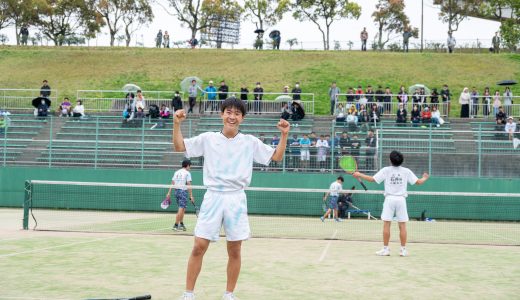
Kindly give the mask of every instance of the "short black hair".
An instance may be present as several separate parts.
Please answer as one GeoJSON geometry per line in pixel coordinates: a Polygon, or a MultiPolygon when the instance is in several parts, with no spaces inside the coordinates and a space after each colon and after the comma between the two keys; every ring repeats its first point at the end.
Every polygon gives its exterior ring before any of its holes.
{"type": "Polygon", "coordinates": [[[188,159],[186,159],[182,161],[182,167],[185,168],[189,166],[191,166],[191,161],[188,159]]]}
{"type": "Polygon", "coordinates": [[[341,180],[339,181],[344,182],[344,178],[341,176],[337,177],[337,180],[341,180]]]}
{"type": "Polygon", "coordinates": [[[239,100],[238,99],[234,97],[230,97],[225,100],[224,101],[221,106],[221,112],[223,113],[226,109],[230,108],[234,108],[233,107],[241,111],[242,115],[245,116],[246,114],[246,109],[244,104],[243,101],[239,100]]]}
{"type": "Polygon", "coordinates": [[[398,151],[395,150],[390,153],[390,160],[393,166],[397,167],[401,165],[403,163],[404,159],[403,155],[398,151]]]}

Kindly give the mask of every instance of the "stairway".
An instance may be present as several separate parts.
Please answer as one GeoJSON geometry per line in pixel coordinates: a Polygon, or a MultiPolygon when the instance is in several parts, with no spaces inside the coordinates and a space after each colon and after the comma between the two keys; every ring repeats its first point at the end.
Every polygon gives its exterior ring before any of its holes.
{"type": "Polygon", "coordinates": [[[39,164],[37,159],[41,156],[41,152],[45,150],[49,144],[50,139],[54,140],[57,136],[57,134],[67,119],[65,118],[52,118],[52,122],[50,118],[45,122],[45,124],[39,132],[39,134],[33,137],[33,141],[30,143],[28,145],[20,155],[17,161],[24,165],[33,164],[39,164]]]}

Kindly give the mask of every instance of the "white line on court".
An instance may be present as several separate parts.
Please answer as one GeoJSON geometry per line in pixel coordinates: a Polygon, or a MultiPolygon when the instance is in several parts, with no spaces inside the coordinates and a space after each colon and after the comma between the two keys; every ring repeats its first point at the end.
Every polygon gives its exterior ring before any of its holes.
{"type": "MultiPolygon", "coordinates": [[[[1,296],[1,299],[10,299],[27,300],[44,300],[49,298],[43,298],[25,297],[17,297],[1,296]]],[[[52,298],[54,300],[67,300],[69,299],[52,298]]]]}
{"type": "Polygon", "coordinates": [[[328,242],[321,255],[319,259],[319,262],[322,262],[324,259],[331,245],[332,240],[336,237],[338,230],[336,229],[333,234],[331,238],[328,242]]]}
{"type": "Polygon", "coordinates": [[[513,239],[497,234],[485,231],[477,228],[473,228],[473,230],[474,230],[481,233],[486,234],[490,236],[497,237],[497,238],[513,242],[518,243],[519,241],[515,239],[513,239]]]}

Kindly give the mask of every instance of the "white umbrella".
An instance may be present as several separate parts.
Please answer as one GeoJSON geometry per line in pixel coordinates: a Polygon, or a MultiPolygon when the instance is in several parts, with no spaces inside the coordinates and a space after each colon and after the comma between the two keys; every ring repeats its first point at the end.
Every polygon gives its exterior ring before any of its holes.
{"type": "Polygon", "coordinates": [[[133,92],[137,92],[137,90],[141,90],[142,89],[138,86],[134,84],[125,84],[122,89],[124,91],[128,93],[133,92]]]}
{"type": "Polygon", "coordinates": [[[195,76],[188,76],[181,81],[180,86],[182,91],[187,92],[189,91],[189,87],[192,85],[192,81],[194,80],[196,81],[196,85],[200,86],[198,87],[202,86],[203,82],[204,81],[195,76]]]}
{"type": "Polygon", "coordinates": [[[414,93],[416,89],[421,89],[422,87],[425,91],[425,94],[428,95],[432,94],[431,93],[430,89],[426,86],[423,84],[415,84],[411,86],[408,89],[409,94],[413,94],[414,93]]]}
{"type": "Polygon", "coordinates": [[[277,97],[276,96],[275,101],[284,102],[288,102],[292,101],[292,98],[290,96],[286,95],[281,95],[277,97]]]}

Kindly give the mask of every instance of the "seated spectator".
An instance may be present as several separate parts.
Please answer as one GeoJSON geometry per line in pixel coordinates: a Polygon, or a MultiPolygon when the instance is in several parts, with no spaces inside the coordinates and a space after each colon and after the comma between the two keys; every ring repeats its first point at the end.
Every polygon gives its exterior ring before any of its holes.
{"type": "MultiPolygon", "coordinates": [[[[346,216],[346,211],[351,208],[352,208],[352,202],[353,204],[352,197],[352,193],[341,193],[339,196],[337,201],[338,205],[338,217],[341,218],[345,218],[346,216]]],[[[351,186],[351,190],[355,190],[355,186],[351,186]]]]}
{"type": "Polygon", "coordinates": [[[315,132],[311,132],[309,138],[311,141],[311,146],[314,147],[316,145],[317,141],[317,136],[315,132]]]}
{"type": "Polygon", "coordinates": [[[369,122],[370,119],[367,112],[365,108],[365,105],[361,104],[363,105],[360,105],[360,109],[358,115],[358,123],[362,123],[369,122]]]}
{"type": "Polygon", "coordinates": [[[370,113],[370,122],[372,123],[376,123],[380,121],[381,112],[376,103],[372,103],[370,113]]]}
{"type": "Polygon", "coordinates": [[[357,115],[358,113],[358,112],[355,105],[353,103],[348,110],[347,112],[348,114],[352,114],[357,115]]]}
{"type": "Polygon", "coordinates": [[[406,125],[407,119],[407,113],[406,109],[402,103],[399,103],[399,107],[397,111],[397,115],[396,122],[399,126],[404,126],[405,123],[406,125]]]}
{"type": "Polygon", "coordinates": [[[163,119],[169,119],[170,115],[170,111],[168,107],[164,104],[161,105],[160,113],[160,117],[163,119]]]}
{"type": "Polygon", "coordinates": [[[291,118],[292,112],[293,111],[289,108],[289,104],[287,103],[283,103],[281,111],[281,115],[280,117],[285,120],[289,120],[287,119],[291,118]]]}
{"type": "Polygon", "coordinates": [[[151,104],[148,111],[148,116],[150,116],[150,118],[156,119],[160,117],[160,110],[158,106],[154,104],[151,104]]]}
{"type": "Polygon", "coordinates": [[[45,100],[42,100],[40,104],[38,105],[37,112],[37,116],[40,117],[47,117],[48,115],[48,111],[49,107],[46,103],[45,100]]]}
{"type": "Polygon", "coordinates": [[[505,126],[505,132],[507,133],[509,140],[513,140],[515,132],[516,132],[516,124],[513,119],[514,118],[510,116],[507,121],[507,122],[505,126]]]}
{"type": "Polygon", "coordinates": [[[301,106],[299,102],[295,101],[293,101],[293,103],[291,105],[291,110],[292,114],[291,119],[294,121],[299,121],[303,119],[305,115],[305,113],[302,106],[301,106]]]}
{"type": "Polygon", "coordinates": [[[422,123],[428,124],[426,123],[431,123],[432,113],[429,109],[428,105],[427,107],[426,105],[421,113],[421,115],[422,123]]]}
{"type": "Polygon", "coordinates": [[[141,107],[143,111],[145,110],[146,106],[145,99],[143,95],[141,90],[137,90],[137,94],[132,105],[133,111],[137,111],[138,107],[141,107]]]}
{"type": "Polygon", "coordinates": [[[72,116],[77,118],[84,117],[85,115],[85,110],[81,100],[78,100],[75,107],[73,108],[72,112],[72,116]]]}
{"type": "Polygon", "coordinates": [[[504,134],[505,130],[505,125],[502,121],[502,119],[497,119],[496,124],[494,130],[494,135],[496,139],[501,140],[505,138],[506,136],[506,134],[504,134]]]}
{"type": "Polygon", "coordinates": [[[144,119],[145,115],[144,110],[142,106],[138,106],[137,109],[137,113],[136,111],[135,118],[138,119],[144,119]]]}
{"type": "Polygon", "coordinates": [[[419,125],[418,124],[421,122],[420,110],[419,112],[418,106],[417,104],[413,106],[413,109],[411,115],[411,121],[414,127],[419,125]]]}
{"type": "Polygon", "coordinates": [[[341,153],[342,155],[346,155],[350,153],[351,142],[350,138],[347,133],[348,132],[342,132],[341,136],[339,140],[339,145],[341,149],[341,153]]]}
{"type": "Polygon", "coordinates": [[[345,110],[343,106],[343,104],[339,103],[336,109],[335,114],[336,122],[338,122],[342,123],[346,121],[346,114],[345,110]]]}
{"type": "Polygon", "coordinates": [[[500,118],[502,120],[502,124],[505,124],[507,120],[507,116],[502,106],[501,105],[498,109],[498,112],[496,114],[496,120],[497,122],[500,118]]]}
{"type": "Polygon", "coordinates": [[[437,127],[440,127],[444,122],[444,121],[441,116],[437,106],[435,105],[432,106],[431,120],[432,124],[433,124],[437,127]]]}
{"type": "Polygon", "coordinates": [[[174,111],[175,113],[175,111],[183,108],[183,106],[182,99],[181,99],[179,91],[175,91],[174,97],[172,99],[171,105],[174,111]]]}
{"type": "Polygon", "coordinates": [[[358,122],[358,116],[355,114],[357,113],[349,113],[347,116],[346,120],[348,129],[349,130],[347,131],[354,132],[358,130],[357,126],[358,122]]]}
{"type": "Polygon", "coordinates": [[[67,117],[72,116],[71,109],[72,111],[72,106],[68,97],[65,97],[63,102],[59,105],[58,109],[58,113],[59,117],[67,117]]]}
{"type": "Polygon", "coordinates": [[[265,144],[267,143],[267,141],[264,133],[260,133],[259,138],[260,141],[265,144]]]}

